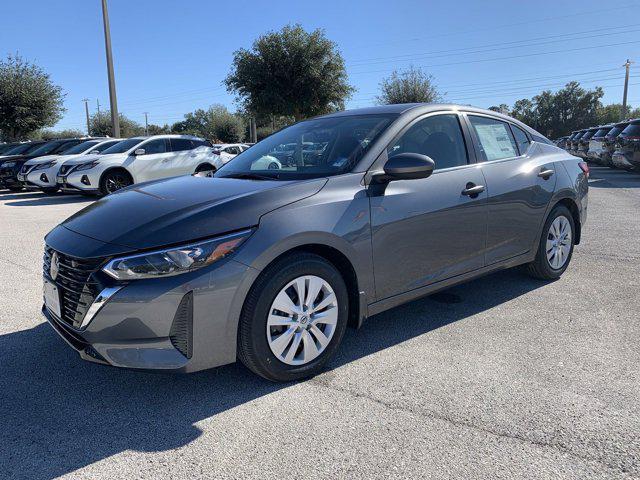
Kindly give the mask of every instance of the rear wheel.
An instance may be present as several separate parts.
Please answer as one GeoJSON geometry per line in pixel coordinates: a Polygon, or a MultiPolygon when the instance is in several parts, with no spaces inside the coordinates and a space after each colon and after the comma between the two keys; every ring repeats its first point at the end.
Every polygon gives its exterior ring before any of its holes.
{"type": "Polygon", "coordinates": [[[543,230],[535,260],[526,266],[528,273],[533,277],[545,280],[551,280],[559,278],[568,266],[572,256],[575,238],[575,226],[572,214],[565,205],[557,205],[551,212],[546,221],[543,230]]]}
{"type": "Polygon", "coordinates": [[[239,325],[238,340],[238,358],[253,372],[272,381],[292,381],[316,375],[336,352],[346,329],[348,313],[348,297],[346,285],[340,274],[333,265],[320,256],[309,254],[297,254],[284,258],[264,271],[252,288],[245,302],[239,325]]]}
{"type": "Polygon", "coordinates": [[[100,192],[103,196],[109,194],[133,184],[133,180],[128,172],[121,170],[111,170],[104,174],[100,182],[100,192]]]}

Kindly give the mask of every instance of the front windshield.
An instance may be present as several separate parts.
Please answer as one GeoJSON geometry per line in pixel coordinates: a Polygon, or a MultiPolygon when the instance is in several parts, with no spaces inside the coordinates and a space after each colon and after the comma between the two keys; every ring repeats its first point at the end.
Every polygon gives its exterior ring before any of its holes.
{"type": "Polygon", "coordinates": [[[102,151],[101,154],[109,154],[122,153],[126,152],[140,143],[146,139],[137,137],[135,138],[131,138],[121,141],[110,147],[102,151]]]}
{"type": "Polygon", "coordinates": [[[596,137],[603,137],[608,133],[611,128],[612,127],[607,127],[599,130],[593,135],[594,139],[596,137]]]}
{"type": "Polygon", "coordinates": [[[60,146],[60,145],[65,142],[61,142],[57,141],[59,142],[52,142],[46,143],[42,145],[38,148],[34,150],[29,152],[30,155],[37,156],[42,156],[47,154],[51,152],[60,146]]]}
{"type": "Polygon", "coordinates": [[[304,121],[273,134],[233,159],[216,173],[215,177],[243,176],[264,177],[285,180],[291,179],[320,177],[336,175],[350,171],[362,157],[376,138],[397,116],[393,115],[361,115],[321,118],[304,121]]]}
{"type": "Polygon", "coordinates": [[[34,149],[43,144],[40,143],[36,144],[26,143],[14,147],[6,152],[5,151],[5,155],[16,155],[25,153],[32,149],[34,149]]]}
{"type": "Polygon", "coordinates": [[[88,141],[77,144],[72,147],[61,152],[62,155],[68,155],[79,154],[83,152],[96,144],[100,143],[100,140],[91,140],[93,141],[88,141]]]}
{"type": "Polygon", "coordinates": [[[616,126],[608,132],[607,137],[615,137],[619,135],[626,126],[626,124],[621,126],[616,126]]]}
{"type": "Polygon", "coordinates": [[[621,132],[620,136],[623,137],[639,137],[640,135],[640,124],[633,123],[629,125],[621,132]]]}

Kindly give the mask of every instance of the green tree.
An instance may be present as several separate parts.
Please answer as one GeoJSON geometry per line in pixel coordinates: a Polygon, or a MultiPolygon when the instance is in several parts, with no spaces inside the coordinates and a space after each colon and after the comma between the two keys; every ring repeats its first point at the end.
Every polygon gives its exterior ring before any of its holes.
{"type": "Polygon", "coordinates": [[[59,131],[53,130],[45,130],[40,133],[39,137],[44,140],[47,140],[63,138],[69,138],[82,137],[86,135],[86,133],[76,129],[64,129],[59,131]]]}
{"type": "Polygon", "coordinates": [[[489,111],[490,110],[507,115],[510,115],[510,110],[508,105],[503,103],[498,106],[493,106],[489,107],[489,111]]]}
{"type": "Polygon", "coordinates": [[[241,117],[230,112],[222,105],[212,105],[207,110],[201,109],[186,114],[184,120],[176,123],[172,126],[172,131],[176,133],[197,135],[211,140],[215,142],[228,143],[234,143],[241,142],[245,137],[245,123],[241,117]]]}
{"type": "Polygon", "coordinates": [[[300,25],[290,25],[277,32],[270,32],[258,38],[253,44],[251,50],[241,49],[235,52],[232,69],[225,81],[228,91],[235,93],[246,111],[260,115],[275,115],[292,116],[297,120],[316,115],[343,109],[345,102],[354,92],[354,88],[349,85],[343,59],[337,48],[335,43],[326,38],[323,30],[318,29],[310,33],[305,31],[300,25]]]}
{"type": "MultiPolygon", "coordinates": [[[[113,129],[112,131],[111,111],[101,111],[90,116],[90,135],[95,136],[111,136],[113,129]]],[[[144,127],[138,123],[126,117],[121,113],[119,114],[120,132],[122,138],[125,138],[142,135],[144,134],[144,127]]]]}
{"type": "Polygon", "coordinates": [[[512,111],[512,116],[528,124],[549,137],[556,138],[567,134],[574,130],[599,124],[599,117],[598,113],[602,107],[600,100],[604,94],[602,88],[597,87],[592,90],[586,90],[577,82],[573,81],[566,84],[564,88],[554,93],[548,90],[544,91],[530,99],[522,99],[515,102],[512,111]]]}
{"type": "Polygon", "coordinates": [[[381,94],[376,98],[379,104],[423,103],[438,102],[443,98],[434,83],[434,78],[421,70],[411,66],[406,70],[399,72],[396,70],[387,78],[380,83],[381,94]]]}
{"type": "Polygon", "coordinates": [[[0,60],[0,136],[5,140],[20,140],[25,138],[31,133],[44,127],[53,126],[61,117],[64,111],[63,103],[64,95],[61,88],[53,83],[48,75],[39,67],[25,60],[18,55],[14,56],[9,55],[6,60],[0,60]]]}
{"type": "Polygon", "coordinates": [[[161,126],[154,124],[149,124],[147,129],[149,135],[154,135],[167,134],[171,133],[171,127],[167,124],[163,125],[165,126],[161,126]]]}

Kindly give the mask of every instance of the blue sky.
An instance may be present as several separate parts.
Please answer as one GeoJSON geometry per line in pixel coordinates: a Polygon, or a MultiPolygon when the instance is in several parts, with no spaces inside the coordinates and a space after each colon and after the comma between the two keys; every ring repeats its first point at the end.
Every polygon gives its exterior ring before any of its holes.
{"type": "MultiPolygon", "coordinates": [[[[347,107],[373,105],[381,80],[395,69],[413,65],[431,73],[448,101],[486,107],[501,103],[511,104],[519,98],[529,97],[546,88],[555,90],[571,79],[580,80],[585,87],[604,86],[604,103],[621,102],[624,70],[621,66],[627,57],[640,62],[640,0],[520,1],[347,1],[225,1],[108,0],[120,112],[143,124],[145,110],[151,123],[174,123],[187,112],[219,102],[235,110],[234,98],[220,85],[229,70],[233,52],[240,47],[249,48],[256,37],[269,30],[276,30],[289,23],[300,23],[307,29],[322,28],[338,46],[346,61],[350,82],[358,89],[347,107]]],[[[43,67],[65,91],[67,112],[56,128],[85,128],[83,98],[89,98],[91,110],[109,105],[100,0],[31,0],[4,3],[0,45],[0,57],[15,52],[43,67]]],[[[640,106],[640,67],[636,63],[631,71],[629,99],[632,106],[640,106]]]]}

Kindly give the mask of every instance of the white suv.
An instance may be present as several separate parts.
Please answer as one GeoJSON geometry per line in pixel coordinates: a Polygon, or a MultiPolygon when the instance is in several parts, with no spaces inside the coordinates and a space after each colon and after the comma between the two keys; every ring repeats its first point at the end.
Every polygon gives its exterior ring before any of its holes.
{"type": "Polygon", "coordinates": [[[135,137],[124,140],[95,156],[86,156],[64,162],[58,173],[57,183],[63,190],[106,195],[132,184],[174,176],[197,173],[206,174],[214,169],[213,164],[214,158],[210,142],[196,137],[180,135],[159,135],[150,137],[135,137]]]}
{"type": "Polygon", "coordinates": [[[59,154],[33,158],[24,164],[17,176],[18,180],[28,189],[39,189],[46,193],[55,193],[59,188],[56,182],[56,176],[61,166],[65,161],[78,158],[84,155],[97,154],[118,143],[120,139],[94,138],[75,145],[59,154]]]}
{"type": "Polygon", "coordinates": [[[243,144],[213,144],[213,154],[217,156],[215,159],[213,164],[216,170],[223,166],[236,156],[249,148],[249,145],[243,144]]]}

